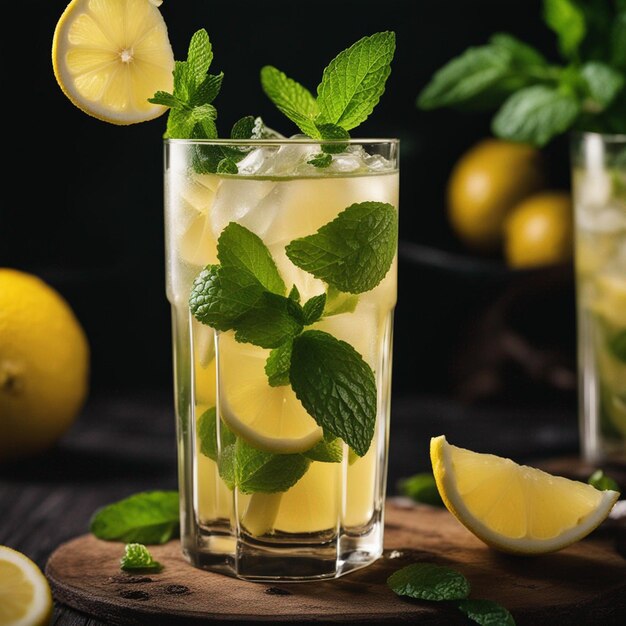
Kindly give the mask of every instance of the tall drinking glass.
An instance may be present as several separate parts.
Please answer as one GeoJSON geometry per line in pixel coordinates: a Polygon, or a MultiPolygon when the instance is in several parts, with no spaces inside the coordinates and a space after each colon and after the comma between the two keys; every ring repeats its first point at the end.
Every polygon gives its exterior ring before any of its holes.
{"type": "Polygon", "coordinates": [[[626,135],[606,135],[594,133],[574,134],[571,146],[573,191],[576,232],[576,270],[580,407],[580,435],[583,455],[590,463],[613,462],[626,463],[626,135]]]}
{"type": "MultiPolygon", "coordinates": [[[[393,230],[387,270],[374,287],[357,294],[343,292],[295,263],[285,250],[289,243],[315,234],[353,205],[382,207],[397,220],[399,184],[397,140],[351,140],[324,151],[311,139],[267,139],[245,141],[165,140],[165,195],[167,295],[171,304],[181,510],[181,539],[185,557],[194,565],[251,580],[301,580],[336,577],[374,562],[382,553],[391,385],[393,315],[396,302],[397,226],[393,230]],[[242,262],[250,267],[259,262],[272,277],[270,257],[278,272],[283,304],[288,297],[310,316],[301,333],[315,340],[333,335],[332,345],[348,343],[371,372],[375,389],[373,438],[366,452],[359,455],[340,438],[332,436],[318,425],[335,402],[348,401],[346,388],[331,390],[318,406],[315,421],[292,387],[295,355],[286,367],[272,369],[284,355],[280,350],[259,346],[240,330],[218,330],[197,320],[190,310],[190,295],[196,278],[205,267],[224,265],[227,256],[239,254],[253,238],[269,253],[248,254],[242,262]],[[246,241],[236,250],[234,240],[241,235],[246,241]],[[311,299],[326,294],[325,302],[311,299]]],[[[321,368],[306,367],[310,355],[301,335],[288,345],[299,345],[300,374],[315,386],[317,378],[337,362],[337,354],[320,350],[321,368]]],[[[373,219],[371,242],[362,243],[366,253],[376,252],[378,222],[373,219]]],[[[260,321],[254,312],[246,320],[246,330],[260,321]]]]}

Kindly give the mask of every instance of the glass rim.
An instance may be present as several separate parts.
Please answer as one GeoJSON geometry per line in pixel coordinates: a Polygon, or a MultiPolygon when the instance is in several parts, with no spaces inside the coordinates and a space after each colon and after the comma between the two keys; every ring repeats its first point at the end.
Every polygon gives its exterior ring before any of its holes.
{"type": "Polygon", "coordinates": [[[284,145],[308,145],[331,144],[366,145],[397,145],[401,142],[399,138],[357,138],[325,140],[306,137],[298,138],[273,138],[251,139],[228,139],[224,138],[216,139],[208,139],[204,138],[194,139],[164,138],[163,141],[166,144],[189,145],[223,145],[244,146],[259,145],[257,146],[284,145]]]}
{"type": "Polygon", "coordinates": [[[606,143],[617,143],[626,142],[626,133],[606,133],[595,131],[573,130],[569,132],[574,139],[580,139],[586,136],[595,136],[599,137],[606,143]]]}

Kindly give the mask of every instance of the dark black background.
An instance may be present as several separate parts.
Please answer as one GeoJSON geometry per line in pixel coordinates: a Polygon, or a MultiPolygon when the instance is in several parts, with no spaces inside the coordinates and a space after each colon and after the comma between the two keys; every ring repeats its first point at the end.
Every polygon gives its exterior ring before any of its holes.
{"type": "MultiPolygon", "coordinates": [[[[414,99],[438,67],[470,45],[482,45],[494,31],[509,32],[535,45],[550,58],[557,59],[553,35],[541,24],[539,0],[338,1],[241,3],[198,0],[167,0],[161,6],[176,58],[185,58],[188,41],[195,29],[206,27],[214,47],[213,71],[225,71],[224,87],[216,102],[221,133],[226,134],[234,121],[246,114],[262,115],[267,124],[288,135],[297,131],[263,95],[258,76],[260,66],[272,63],[314,91],[324,66],[340,51],[364,35],[389,28],[397,33],[397,50],[386,92],[372,116],[358,129],[358,135],[401,138],[401,238],[400,286],[396,322],[394,392],[397,397],[410,393],[503,405],[573,406],[574,321],[573,288],[569,267],[518,275],[506,272],[497,260],[474,272],[463,255],[458,269],[437,268],[413,259],[406,246],[421,244],[465,254],[447,227],[444,210],[445,183],[455,160],[478,139],[489,135],[489,114],[417,110],[414,99]],[[502,347],[501,319],[522,341],[520,349],[502,347]]],[[[58,288],[71,303],[88,334],[92,350],[92,394],[171,388],[171,364],[169,310],[164,289],[162,190],[162,135],[166,118],[122,128],[93,119],[75,108],[60,90],[53,75],[50,54],[53,30],[67,0],[52,0],[33,7],[26,2],[13,7],[14,23],[29,23],[25,44],[6,59],[4,70],[5,130],[14,138],[5,142],[4,193],[0,223],[0,264],[34,272],[58,288]]],[[[563,136],[545,149],[551,187],[568,186],[567,141],[563,136]]]]}

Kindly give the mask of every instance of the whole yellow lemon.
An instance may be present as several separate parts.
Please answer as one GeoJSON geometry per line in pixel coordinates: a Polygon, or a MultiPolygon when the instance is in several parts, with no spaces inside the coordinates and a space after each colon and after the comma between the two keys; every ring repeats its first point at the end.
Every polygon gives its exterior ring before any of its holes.
{"type": "Polygon", "coordinates": [[[543,161],[540,151],[530,145],[489,138],[478,142],[462,155],[453,168],[447,182],[447,205],[449,222],[456,235],[471,249],[478,252],[490,252],[500,248],[502,240],[502,226],[510,209],[522,199],[541,188],[544,183],[543,161]]]}
{"type": "Polygon", "coordinates": [[[0,268],[0,461],[33,455],[49,448],[63,435],[74,422],[88,395],[89,357],[88,341],[81,325],[69,305],[59,293],[36,276],[12,269],[0,268]]]}
{"type": "Polygon", "coordinates": [[[504,253],[508,266],[515,268],[523,268],[563,263],[571,259],[573,248],[573,225],[572,204],[570,194],[563,191],[545,191],[527,197],[511,210],[504,225],[504,253]]]}

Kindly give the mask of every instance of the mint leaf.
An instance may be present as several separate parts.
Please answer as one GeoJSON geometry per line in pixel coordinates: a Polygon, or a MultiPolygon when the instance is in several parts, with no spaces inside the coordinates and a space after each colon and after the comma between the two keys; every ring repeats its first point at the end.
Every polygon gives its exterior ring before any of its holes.
{"type": "Polygon", "coordinates": [[[90,530],[97,538],[112,541],[121,541],[133,543],[154,544],[166,543],[177,534],[179,526],[179,504],[178,491],[148,491],[136,494],[99,509],[93,516],[90,523],[90,530]]]}
{"type": "Polygon", "coordinates": [[[400,493],[414,500],[419,503],[424,503],[433,506],[444,506],[432,473],[420,473],[400,481],[398,487],[400,493]]]}
{"type": "Polygon", "coordinates": [[[197,320],[218,330],[226,331],[233,329],[237,319],[252,309],[262,296],[264,292],[263,287],[255,277],[247,271],[234,267],[222,267],[218,265],[208,265],[195,279],[191,291],[189,303],[190,311],[197,320]]]}
{"type": "Polygon", "coordinates": [[[326,294],[322,294],[317,296],[314,296],[307,301],[303,307],[304,325],[310,325],[321,319],[326,303],[326,294]]]}
{"type": "Polygon", "coordinates": [[[396,594],[422,600],[436,601],[457,600],[462,600],[468,597],[470,590],[470,584],[462,574],[448,567],[427,563],[419,563],[407,566],[393,573],[387,580],[387,584],[396,594]]]}
{"type": "Polygon", "coordinates": [[[196,85],[195,81],[195,77],[191,71],[189,65],[186,61],[175,61],[175,65],[173,73],[173,95],[182,101],[187,102],[191,94],[195,89],[196,85]]]}
{"type": "Polygon", "coordinates": [[[321,462],[336,463],[342,462],[343,457],[343,449],[342,442],[336,438],[331,441],[327,441],[323,440],[307,451],[302,454],[310,460],[321,462]]]}
{"type": "Polygon", "coordinates": [[[333,220],[319,229],[316,234],[297,239],[287,245],[286,252],[289,259],[297,266],[342,291],[355,294],[369,291],[378,285],[388,272],[396,252],[398,223],[397,212],[392,205],[379,202],[362,202],[348,207],[333,220]]]}
{"type": "Polygon", "coordinates": [[[193,114],[193,110],[189,108],[174,108],[170,110],[167,121],[166,130],[166,137],[173,138],[184,138],[191,137],[196,126],[196,120],[193,114]]]}
{"type": "Polygon", "coordinates": [[[617,482],[612,478],[604,473],[603,469],[599,469],[591,474],[587,482],[593,486],[597,489],[601,491],[605,490],[620,491],[620,488],[617,482]]]}
{"type": "Polygon", "coordinates": [[[253,116],[246,116],[237,121],[233,126],[231,133],[231,138],[243,140],[252,138],[255,131],[256,121],[253,116]]]}
{"type": "Polygon", "coordinates": [[[275,454],[255,449],[240,438],[235,445],[235,471],[236,485],[242,493],[273,493],[286,491],[294,485],[307,471],[310,461],[299,454],[275,454]]]}
{"type": "Polygon", "coordinates": [[[211,103],[219,93],[220,91],[223,79],[223,72],[217,75],[207,75],[196,88],[189,100],[190,107],[205,103],[211,103]]]}
{"type": "Polygon", "coordinates": [[[559,46],[562,55],[567,59],[571,59],[576,57],[580,45],[586,34],[586,26],[584,14],[573,0],[544,0],[543,5],[543,18],[546,24],[557,34],[559,46]]]}
{"type": "Polygon", "coordinates": [[[483,626],[515,626],[515,621],[509,611],[498,603],[487,600],[480,600],[468,599],[460,602],[458,605],[459,610],[467,616],[472,621],[483,626]]]}
{"type": "Polygon", "coordinates": [[[335,57],[324,70],[321,82],[317,89],[319,110],[319,115],[315,122],[319,124],[336,124],[346,130],[356,127],[366,119],[375,107],[384,91],[386,82],[391,70],[390,66],[395,50],[395,33],[386,30],[361,39],[335,57]]]}
{"type": "Polygon", "coordinates": [[[229,490],[233,490],[236,483],[236,475],[235,471],[236,461],[235,442],[224,447],[221,452],[218,463],[218,470],[220,477],[229,490]]]}
{"type": "Polygon", "coordinates": [[[609,342],[609,348],[612,354],[619,360],[624,363],[626,363],[626,329],[613,336],[609,342]]]}
{"type": "Polygon", "coordinates": [[[272,66],[264,66],[260,74],[263,91],[277,107],[285,115],[298,126],[303,133],[314,139],[320,136],[314,121],[318,114],[318,105],[311,92],[294,80],[288,77],[284,73],[272,66]]]}
{"type": "Polygon", "coordinates": [[[146,547],[139,543],[130,543],[125,546],[125,553],[120,561],[120,566],[122,570],[129,571],[144,571],[157,572],[161,570],[162,566],[159,562],[155,561],[146,547]]]}
{"type": "Polygon", "coordinates": [[[314,166],[318,168],[326,168],[331,164],[332,160],[332,155],[329,153],[320,152],[322,153],[317,153],[310,158],[307,163],[314,166]]]}
{"type": "Polygon", "coordinates": [[[546,66],[546,59],[537,49],[521,41],[508,33],[496,33],[490,37],[489,41],[491,45],[499,49],[508,53],[513,64],[520,69],[537,66],[546,66]]]}
{"type": "Polygon", "coordinates": [[[494,45],[468,48],[464,53],[450,61],[437,71],[431,80],[418,96],[417,103],[421,109],[428,110],[446,106],[457,105],[471,100],[500,82],[508,74],[510,67],[510,54],[501,48],[494,45]]]}
{"type": "Polygon", "coordinates": [[[148,101],[154,104],[157,104],[173,108],[182,107],[186,104],[175,96],[167,92],[163,91],[157,91],[152,98],[149,98],[148,101]]]}
{"type": "Polygon", "coordinates": [[[361,456],[365,455],[371,443],[376,420],[377,400],[376,384],[372,370],[353,347],[323,331],[307,330],[294,339],[291,359],[290,380],[294,392],[307,411],[324,430],[324,432],[341,438],[361,456]]]}
{"type": "Polygon", "coordinates": [[[327,298],[324,312],[324,316],[330,316],[345,313],[350,313],[354,311],[358,303],[358,295],[344,293],[329,285],[327,291],[327,298]]]}
{"type": "Polygon", "coordinates": [[[217,167],[216,172],[222,174],[229,174],[233,175],[238,173],[238,168],[236,163],[232,159],[228,158],[222,158],[218,163],[217,167]]]}
{"type": "Polygon", "coordinates": [[[543,85],[538,85],[522,89],[508,98],[492,121],[492,130],[498,137],[509,140],[528,143],[541,147],[548,143],[550,139],[566,130],[573,124],[580,110],[580,104],[574,95],[543,85]]]}
{"type": "Polygon", "coordinates": [[[204,29],[200,29],[193,34],[188,48],[187,63],[189,76],[193,78],[194,86],[200,85],[204,80],[213,59],[213,55],[212,48],[207,31],[204,29]]]}
{"type": "Polygon", "coordinates": [[[272,350],[266,362],[265,369],[269,384],[274,387],[288,385],[289,383],[289,372],[291,363],[292,341],[287,341],[282,345],[272,350]]]}
{"type": "Polygon", "coordinates": [[[266,290],[283,296],[286,292],[285,284],[269,251],[261,239],[256,234],[237,223],[231,222],[223,230],[218,239],[217,252],[218,259],[223,267],[229,266],[241,269],[253,276],[266,290]]]}
{"type": "MultiPolygon", "coordinates": [[[[597,112],[606,108],[611,104],[624,85],[624,76],[619,72],[604,63],[594,61],[584,64],[580,70],[581,75],[585,82],[590,96],[592,100],[592,108],[593,112],[597,112]]],[[[589,108],[587,104],[585,108],[589,108]]]]}
{"type": "Polygon", "coordinates": [[[300,303],[301,297],[298,289],[296,285],[294,284],[291,289],[288,297],[296,302],[300,303]]]}
{"type": "Polygon", "coordinates": [[[303,328],[302,312],[298,304],[288,298],[269,292],[264,292],[254,306],[232,323],[237,341],[250,343],[265,348],[277,348],[301,332],[303,328]]]}
{"type": "MultiPolygon", "coordinates": [[[[217,428],[216,407],[211,407],[198,418],[197,425],[197,431],[200,444],[200,452],[214,461],[218,462],[217,428]]],[[[220,424],[220,446],[222,449],[235,442],[235,436],[223,421],[220,424]]]]}
{"type": "Polygon", "coordinates": [[[332,143],[322,143],[321,147],[323,152],[329,154],[338,154],[344,152],[348,145],[345,141],[350,139],[349,133],[340,126],[333,124],[318,124],[317,127],[320,133],[322,139],[332,143]]]}

